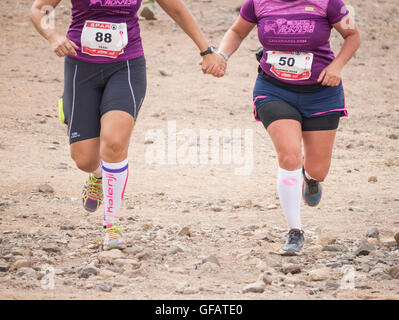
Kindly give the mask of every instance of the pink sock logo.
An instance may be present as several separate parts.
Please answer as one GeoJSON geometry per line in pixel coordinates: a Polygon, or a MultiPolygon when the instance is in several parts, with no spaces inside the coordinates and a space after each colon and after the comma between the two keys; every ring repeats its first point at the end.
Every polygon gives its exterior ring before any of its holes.
{"type": "Polygon", "coordinates": [[[287,186],[293,186],[297,184],[297,179],[290,177],[292,178],[287,178],[283,179],[283,183],[287,186]]]}

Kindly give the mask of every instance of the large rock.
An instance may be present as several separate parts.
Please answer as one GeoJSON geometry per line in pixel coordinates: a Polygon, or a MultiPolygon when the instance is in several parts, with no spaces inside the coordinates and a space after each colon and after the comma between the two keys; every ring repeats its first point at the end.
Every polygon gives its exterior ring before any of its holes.
{"type": "Polygon", "coordinates": [[[98,260],[103,263],[113,263],[116,259],[123,258],[124,256],[123,252],[118,249],[111,249],[113,250],[106,251],[102,251],[98,256],[98,260]]]}
{"type": "Polygon", "coordinates": [[[257,282],[250,284],[247,285],[243,287],[242,293],[263,293],[266,287],[265,283],[262,281],[257,281],[257,282]]]}

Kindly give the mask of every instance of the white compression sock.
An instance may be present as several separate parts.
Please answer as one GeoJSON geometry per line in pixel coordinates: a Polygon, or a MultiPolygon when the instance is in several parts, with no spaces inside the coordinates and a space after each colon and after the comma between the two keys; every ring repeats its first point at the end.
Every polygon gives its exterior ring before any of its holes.
{"type": "Polygon", "coordinates": [[[118,224],[121,205],[128,177],[128,159],[126,159],[119,163],[110,163],[102,161],[103,176],[102,177],[103,184],[104,206],[104,224],[105,226],[118,224]]]}
{"type": "Polygon", "coordinates": [[[289,229],[297,229],[301,230],[300,211],[301,200],[302,194],[302,169],[292,171],[288,171],[281,168],[279,168],[278,173],[278,179],[277,183],[278,189],[278,193],[280,200],[281,205],[286,217],[287,222],[289,229]]]}
{"type": "Polygon", "coordinates": [[[100,178],[102,177],[102,166],[100,163],[100,166],[94,171],[92,173],[95,177],[99,179],[100,178]]]}

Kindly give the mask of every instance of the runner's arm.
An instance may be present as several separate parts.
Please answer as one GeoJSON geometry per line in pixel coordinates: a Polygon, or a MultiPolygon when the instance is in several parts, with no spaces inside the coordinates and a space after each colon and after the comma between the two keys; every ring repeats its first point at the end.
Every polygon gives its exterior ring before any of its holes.
{"type": "Polygon", "coordinates": [[[235,22],[232,26],[226,33],[223,38],[221,43],[219,49],[227,54],[228,57],[231,57],[238,49],[242,42],[248,35],[253,29],[256,25],[255,23],[251,23],[247,21],[240,16],[239,16],[235,22]]]}
{"type": "MultiPolygon", "coordinates": [[[[209,45],[195,19],[181,0],[156,0],[161,7],[183,30],[196,44],[201,52],[208,50],[209,45]]],[[[209,54],[203,57],[202,68],[203,72],[205,73],[211,70],[218,70],[219,72],[223,71],[223,75],[226,64],[224,58],[217,54],[209,54]]]]}
{"type": "Polygon", "coordinates": [[[341,81],[341,72],[343,68],[346,64],[354,55],[359,48],[360,47],[361,39],[359,30],[354,21],[352,17],[348,16],[347,19],[350,19],[349,22],[344,20],[333,25],[333,26],[341,35],[344,39],[344,43],[339,53],[330,65],[324,69],[321,73],[319,77],[318,82],[322,82],[323,85],[328,86],[338,86],[341,81]]]}
{"type": "Polygon", "coordinates": [[[55,9],[55,8],[62,0],[35,0],[31,8],[30,18],[37,31],[47,40],[48,40],[51,46],[53,51],[60,57],[71,54],[77,56],[75,49],[78,49],[78,46],[67,38],[58,33],[55,29],[47,26],[42,23],[45,21],[47,12],[45,11],[46,7],[55,9]]]}

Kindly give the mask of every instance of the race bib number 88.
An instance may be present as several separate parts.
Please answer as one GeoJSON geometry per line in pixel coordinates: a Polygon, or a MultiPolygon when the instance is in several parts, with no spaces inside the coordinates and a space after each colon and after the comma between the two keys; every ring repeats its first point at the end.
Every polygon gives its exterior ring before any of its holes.
{"type": "Polygon", "coordinates": [[[270,71],[274,74],[279,78],[285,80],[305,80],[309,79],[311,75],[311,71],[313,60],[313,53],[293,52],[267,51],[267,63],[271,65],[270,71]]]}
{"type": "Polygon", "coordinates": [[[128,42],[127,27],[126,23],[113,23],[94,21],[86,21],[81,36],[81,44],[83,53],[93,56],[99,56],[112,58],[116,58],[125,51],[123,51],[128,42]]]}

